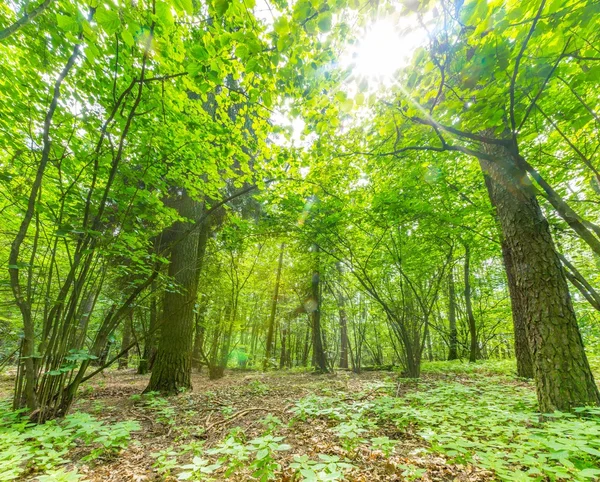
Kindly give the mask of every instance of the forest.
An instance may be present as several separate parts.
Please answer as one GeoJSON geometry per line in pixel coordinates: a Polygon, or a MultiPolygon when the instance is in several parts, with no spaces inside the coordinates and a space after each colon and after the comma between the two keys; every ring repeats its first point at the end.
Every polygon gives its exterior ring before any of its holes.
{"type": "Polygon", "coordinates": [[[74,482],[169,481],[595,481],[600,477],[600,0],[1,0],[0,11],[0,481],[74,482]]]}

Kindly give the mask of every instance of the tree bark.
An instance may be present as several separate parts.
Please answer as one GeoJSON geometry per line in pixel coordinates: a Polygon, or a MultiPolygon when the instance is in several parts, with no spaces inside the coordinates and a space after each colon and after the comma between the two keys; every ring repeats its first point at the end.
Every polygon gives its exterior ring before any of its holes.
{"type": "MultiPolygon", "coordinates": [[[[533,365],[527,337],[526,326],[525,312],[523,296],[517,285],[515,269],[510,247],[501,235],[501,248],[511,302],[511,307],[513,323],[514,341],[514,348],[517,365],[517,376],[524,378],[533,378],[533,365]]],[[[496,195],[492,189],[492,181],[489,176],[484,173],[484,179],[492,205],[495,209],[494,199],[496,195]]],[[[493,217],[500,228],[500,225],[496,211],[493,217]]]]}
{"type": "Polygon", "coordinates": [[[448,295],[449,329],[449,347],[448,360],[454,360],[458,359],[458,335],[456,321],[456,300],[454,280],[452,267],[450,267],[448,278],[448,295]]]}
{"type": "Polygon", "coordinates": [[[328,372],[325,355],[323,347],[321,328],[321,315],[320,276],[318,262],[318,247],[315,246],[317,259],[315,268],[312,275],[311,287],[312,303],[313,303],[311,316],[312,326],[314,362],[316,369],[323,374],[328,372]]]}
{"type": "MultiPolygon", "coordinates": [[[[337,290],[337,296],[340,328],[340,356],[339,367],[343,369],[347,369],[349,365],[348,362],[348,346],[349,342],[348,335],[348,318],[346,310],[346,297],[340,284],[337,290]]],[[[342,274],[342,266],[338,262],[337,267],[341,277],[342,274]]]]}
{"type": "Polygon", "coordinates": [[[495,207],[504,239],[510,251],[514,269],[516,288],[522,293],[523,311],[527,336],[533,363],[539,409],[544,414],[555,410],[568,411],[577,406],[596,405],[600,404],[600,394],[596,385],[587,360],[564,273],[550,233],[548,223],[540,209],[535,191],[519,158],[518,153],[503,146],[485,144],[484,149],[493,160],[480,157],[479,162],[484,173],[490,177],[491,185],[490,196],[495,207]]]}
{"type": "MultiPolygon", "coordinates": [[[[178,221],[171,227],[172,245],[170,255],[169,275],[176,283],[179,289],[166,292],[164,297],[160,339],[149,384],[145,391],[157,391],[164,394],[176,394],[182,390],[191,389],[191,358],[193,345],[194,311],[197,295],[198,276],[196,263],[197,261],[199,234],[197,230],[189,231],[189,223],[178,221]]],[[[172,203],[180,215],[193,221],[199,218],[202,204],[190,198],[184,190],[176,196],[172,203]]]]}
{"type": "MultiPolygon", "coordinates": [[[[122,338],[121,351],[123,351],[131,344],[131,340],[133,317],[133,310],[131,310],[130,315],[125,318],[123,325],[123,333],[122,338]]],[[[128,351],[123,354],[119,360],[118,365],[118,369],[128,369],[129,353],[128,351]]]]}
{"type": "Polygon", "coordinates": [[[475,362],[479,357],[479,349],[477,337],[477,330],[476,321],[473,313],[471,296],[470,273],[470,248],[467,243],[464,245],[465,251],[464,274],[464,293],[466,310],[470,339],[470,343],[469,362],[475,362]]]}
{"type": "Polygon", "coordinates": [[[280,247],[280,251],[276,276],[276,279],[269,320],[268,330],[266,343],[265,358],[263,362],[263,370],[267,369],[269,365],[273,350],[273,338],[277,308],[280,284],[281,274],[283,262],[284,248],[285,246],[283,242],[280,247]]]}
{"type": "Polygon", "coordinates": [[[503,241],[502,246],[503,259],[506,271],[511,302],[514,336],[514,342],[515,356],[517,364],[517,376],[524,378],[533,378],[533,363],[529,347],[527,335],[524,308],[523,296],[516,283],[516,276],[511,253],[507,243],[503,241]]]}
{"type": "MultiPolygon", "coordinates": [[[[157,329],[158,319],[158,312],[156,296],[152,294],[150,302],[150,318],[148,330],[148,334],[145,339],[144,344],[144,350],[138,366],[138,374],[146,374],[151,371],[156,354],[156,341],[158,337],[157,329]]],[[[152,282],[152,292],[156,293],[156,283],[152,282]]]]}

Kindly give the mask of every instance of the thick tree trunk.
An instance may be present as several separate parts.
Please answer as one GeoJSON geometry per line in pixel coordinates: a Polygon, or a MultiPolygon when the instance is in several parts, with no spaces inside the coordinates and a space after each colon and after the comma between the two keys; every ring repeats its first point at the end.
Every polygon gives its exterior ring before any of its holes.
{"type": "MultiPolygon", "coordinates": [[[[198,243],[199,239],[198,229],[190,231],[190,222],[176,222],[172,228],[172,244],[170,256],[169,275],[178,284],[178,290],[167,291],[164,295],[161,334],[150,381],[146,391],[156,391],[166,394],[175,394],[182,390],[191,389],[191,359],[193,343],[194,319],[194,309],[197,296],[198,275],[197,270],[198,243]]],[[[173,203],[179,214],[193,221],[198,219],[201,211],[201,205],[183,192],[177,196],[173,203]]]]}
{"type": "MultiPolygon", "coordinates": [[[[504,266],[506,273],[511,303],[514,337],[514,348],[517,365],[517,375],[523,378],[533,378],[533,365],[527,337],[524,302],[522,294],[517,286],[515,269],[509,245],[501,235],[501,246],[504,266]]],[[[492,205],[495,209],[494,201],[495,195],[492,189],[492,181],[489,176],[484,174],[484,179],[492,205]]],[[[497,213],[494,213],[494,219],[499,224],[497,213]]]]}
{"type": "Polygon", "coordinates": [[[458,335],[456,321],[456,300],[454,280],[452,267],[450,267],[448,279],[448,295],[449,329],[449,347],[448,360],[454,360],[458,359],[458,335]]]}
{"type": "Polygon", "coordinates": [[[509,290],[511,301],[514,335],[514,343],[515,355],[517,363],[517,376],[524,378],[534,378],[533,365],[527,336],[523,297],[517,286],[516,281],[515,270],[510,250],[506,242],[502,240],[502,250],[504,263],[507,276],[509,290]]]}
{"type": "Polygon", "coordinates": [[[265,358],[263,362],[263,370],[265,370],[269,367],[271,358],[273,353],[273,339],[279,292],[282,267],[283,263],[284,248],[285,246],[283,242],[280,247],[280,251],[275,284],[269,320],[266,344],[265,358]]]}
{"type": "Polygon", "coordinates": [[[473,313],[471,296],[470,273],[470,247],[465,243],[464,281],[465,288],[464,291],[467,319],[470,337],[470,343],[469,362],[475,362],[480,357],[477,336],[477,330],[476,321],[473,313]]]}
{"type": "Polygon", "coordinates": [[[568,411],[577,406],[600,404],[600,396],[587,360],[564,273],[551,236],[548,224],[540,209],[535,192],[525,170],[516,153],[502,146],[487,144],[484,151],[493,159],[480,159],[481,168],[491,181],[490,196],[495,207],[504,238],[510,251],[514,270],[516,288],[522,293],[523,311],[528,341],[533,361],[534,375],[540,412],[547,413],[556,410],[568,411]]]}

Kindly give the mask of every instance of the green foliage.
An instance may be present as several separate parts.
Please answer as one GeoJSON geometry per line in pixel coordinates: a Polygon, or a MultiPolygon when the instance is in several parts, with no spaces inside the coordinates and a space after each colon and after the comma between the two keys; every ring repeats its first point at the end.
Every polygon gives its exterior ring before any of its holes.
{"type": "Polygon", "coordinates": [[[266,435],[249,441],[251,448],[255,453],[255,457],[250,466],[253,470],[252,476],[262,482],[266,482],[275,478],[275,474],[280,468],[280,464],[275,461],[274,456],[275,452],[291,450],[291,446],[287,444],[281,443],[284,437],[276,437],[272,435],[266,435]]]}
{"type": "Polygon", "coordinates": [[[28,470],[44,472],[47,480],[65,481],[78,480],[79,475],[73,472],[65,472],[54,468],[69,461],[68,455],[73,447],[83,444],[88,451],[82,460],[92,460],[102,456],[115,456],[128,445],[132,432],[141,429],[136,421],[127,421],[108,424],[95,418],[88,414],[77,412],[67,416],[61,422],[51,421],[41,425],[32,424],[18,412],[13,412],[7,402],[0,404],[0,480],[4,481],[17,479],[23,473],[28,470]]]}
{"type": "Polygon", "coordinates": [[[361,436],[368,431],[356,420],[350,420],[352,421],[342,423],[336,426],[333,430],[339,438],[341,440],[343,448],[348,451],[354,450],[358,445],[365,440],[361,436]]]}
{"type": "Polygon", "coordinates": [[[169,448],[150,454],[155,460],[152,467],[156,469],[159,474],[166,476],[170,475],[173,469],[178,468],[178,464],[177,457],[180,454],[172,448],[174,447],[169,447],[169,448]]]}
{"type": "Polygon", "coordinates": [[[318,454],[319,460],[317,461],[311,459],[306,455],[294,457],[294,461],[290,465],[300,476],[303,481],[309,482],[340,481],[345,480],[345,474],[356,467],[350,463],[342,460],[339,457],[334,455],[318,454]]]}
{"type": "Polygon", "coordinates": [[[246,388],[251,394],[259,396],[264,396],[268,394],[269,390],[269,386],[259,380],[254,380],[247,384],[246,388]]]}
{"type": "Polygon", "coordinates": [[[148,392],[140,396],[136,395],[132,397],[134,401],[139,402],[141,406],[153,413],[154,416],[158,422],[168,426],[174,426],[176,423],[176,415],[174,407],[171,404],[166,398],[159,396],[158,392],[148,392]]]}
{"type": "Polygon", "coordinates": [[[569,478],[573,480],[587,480],[596,477],[600,468],[600,419],[598,410],[590,409],[583,411],[588,417],[577,417],[573,415],[557,413],[544,422],[539,422],[539,415],[535,412],[536,400],[530,390],[517,385],[512,385],[502,378],[486,378],[467,384],[446,382],[434,384],[426,390],[407,394],[401,403],[403,414],[399,420],[401,427],[408,421],[417,425],[419,434],[431,444],[431,450],[441,452],[461,463],[469,462],[494,471],[502,480],[525,480],[529,477],[569,478]]]}
{"type": "MultiPolygon", "coordinates": [[[[512,372],[513,362],[492,362],[469,364],[457,362],[439,362],[425,364],[425,370],[436,375],[436,381],[422,381],[398,398],[385,394],[370,400],[309,396],[298,401],[293,410],[298,418],[304,420],[322,418],[338,423],[331,428],[337,434],[346,450],[352,450],[369,435],[392,423],[397,429],[418,434],[428,446],[428,451],[445,455],[449,461],[460,464],[472,464],[494,472],[500,480],[595,480],[600,473],[600,410],[596,408],[578,408],[572,414],[558,412],[540,417],[536,410],[536,397],[530,386],[504,374],[512,372]]],[[[383,452],[386,457],[391,456],[396,442],[385,436],[372,436],[369,441],[372,448],[383,452]]],[[[398,467],[408,479],[415,480],[423,475],[424,469],[406,464],[398,467]]],[[[395,392],[392,384],[382,385],[390,393],[395,392]]]]}
{"type": "Polygon", "coordinates": [[[63,469],[58,469],[56,470],[49,470],[46,474],[38,476],[36,480],[39,482],[77,482],[83,479],[83,476],[77,473],[77,471],[66,471],[63,469]]]}
{"type": "Polygon", "coordinates": [[[204,481],[209,480],[213,480],[208,476],[221,467],[221,463],[210,464],[209,461],[198,456],[194,456],[190,464],[187,464],[180,467],[185,470],[177,475],[178,480],[204,481]]]}
{"type": "Polygon", "coordinates": [[[393,440],[386,436],[380,437],[374,437],[370,439],[371,446],[374,450],[378,450],[382,452],[388,458],[393,452],[396,445],[399,441],[393,440]]]}
{"type": "Polygon", "coordinates": [[[279,417],[273,415],[273,414],[269,413],[269,414],[259,421],[265,429],[267,434],[273,433],[279,428],[283,426],[283,423],[279,417]]]}

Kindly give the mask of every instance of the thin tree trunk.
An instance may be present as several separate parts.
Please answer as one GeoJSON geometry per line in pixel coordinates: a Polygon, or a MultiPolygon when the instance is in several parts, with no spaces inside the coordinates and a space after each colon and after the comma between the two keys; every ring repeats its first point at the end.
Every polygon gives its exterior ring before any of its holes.
{"type": "Polygon", "coordinates": [[[448,295],[449,329],[449,349],[448,360],[454,360],[458,359],[458,335],[456,321],[456,299],[454,279],[452,265],[449,270],[448,281],[448,295]]]}
{"type": "Polygon", "coordinates": [[[476,321],[473,313],[471,296],[470,273],[470,247],[465,243],[464,282],[465,288],[464,293],[466,309],[470,338],[470,345],[469,362],[475,362],[479,357],[479,349],[478,345],[476,321]]]}
{"type": "Polygon", "coordinates": [[[263,364],[263,370],[267,369],[269,365],[273,350],[273,338],[277,308],[280,284],[281,274],[283,262],[284,248],[285,246],[283,242],[280,247],[280,251],[274,291],[271,307],[266,344],[265,357],[263,364]]]}
{"type": "MultiPolygon", "coordinates": [[[[156,341],[158,337],[157,329],[158,319],[158,312],[156,296],[152,294],[150,301],[150,318],[148,330],[148,334],[145,339],[144,344],[144,349],[142,357],[138,366],[138,374],[146,374],[152,370],[152,366],[156,355],[156,341]]],[[[156,283],[152,282],[152,292],[156,293],[156,283]]]]}
{"type": "MultiPolygon", "coordinates": [[[[123,327],[123,334],[122,338],[121,351],[124,351],[131,343],[131,338],[133,318],[133,310],[131,310],[130,315],[124,320],[123,327]]],[[[118,365],[118,369],[128,369],[129,353],[128,351],[123,354],[119,360],[118,365]]]]}
{"type": "Polygon", "coordinates": [[[315,244],[316,255],[317,259],[315,269],[312,275],[311,287],[312,301],[314,305],[312,313],[313,350],[314,356],[314,363],[317,370],[322,373],[327,373],[328,371],[323,345],[321,329],[321,306],[320,283],[320,275],[318,263],[318,248],[315,244]]]}
{"type": "Polygon", "coordinates": [[[580,292],[586,299],[596,310],[600,311],[600,295],[585,278],[575,267],[575,266],[566,259],[563,255],[559,253],[559,257],[563,265],[565,274],[567,278],[580,292]]]}
{"type": "MultiPolygon", "coordinates": [[[[339,315],[340,331],[340,355],[339,368],[348,369],[348,346],[349,342],[348,335],[348,318],[346,310],[346,298],[341,286],[339,286],[337,290],[337,298],[339,315]]],[[[337,264],[338,271],[342,274],[341,263],[337,264]]]]}

